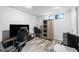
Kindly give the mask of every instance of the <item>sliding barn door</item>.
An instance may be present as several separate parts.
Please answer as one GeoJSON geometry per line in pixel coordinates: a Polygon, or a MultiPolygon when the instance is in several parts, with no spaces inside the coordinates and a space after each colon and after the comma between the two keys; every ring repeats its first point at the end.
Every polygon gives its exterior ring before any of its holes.
{"type": "Polygon", "coordinates": [[[47,23],[47,37],[49,40],[53,40],[54,38],[54,22],[52,20],[48,20],[47,23]]]}

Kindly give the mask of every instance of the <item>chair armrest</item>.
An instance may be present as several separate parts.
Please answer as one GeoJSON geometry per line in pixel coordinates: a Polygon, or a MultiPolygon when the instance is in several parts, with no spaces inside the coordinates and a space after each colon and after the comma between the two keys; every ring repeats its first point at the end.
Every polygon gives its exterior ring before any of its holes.
{"type": "Polygon", "coordinates": [[[18,46],[19,47],[23,45],[23,44],[27,42],[25,41],[21,42],[18,46]]]}
{"type": "Polygon", "coordinates": [[[8,42],[16,40],[16,37],[3,41],[3,44],[8,42]]]}
{"type": "Polygon", "coordinates": [[[7,40],[3,42],[3,44],[14,40],[15,39],[9,39],[11,40],[7,40]]]}

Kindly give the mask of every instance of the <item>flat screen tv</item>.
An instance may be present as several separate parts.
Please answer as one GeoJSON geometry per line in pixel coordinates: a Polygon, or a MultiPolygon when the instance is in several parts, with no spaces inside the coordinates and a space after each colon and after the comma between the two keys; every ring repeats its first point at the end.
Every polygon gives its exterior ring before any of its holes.
{"type": "Polygon", "coordinates": [[[10,38],[15,37],[17,36],[18,32],[19,31],[21,27],[27,27],[27,28],[29,32],[29,25],[25,25],[19,24],[10,24],[9,28],[10,26],[10,38]]]}

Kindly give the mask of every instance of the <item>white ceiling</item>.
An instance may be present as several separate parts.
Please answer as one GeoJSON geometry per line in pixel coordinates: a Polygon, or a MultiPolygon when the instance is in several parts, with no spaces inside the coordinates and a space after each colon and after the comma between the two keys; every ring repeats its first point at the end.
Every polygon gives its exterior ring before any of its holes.
{"type": "Polygon", "coordinates": [[[29,9],[24,6],[11,6],[9,7],[14,8],[23,12],[29,13],[33,15],[39,16],[43,15],[47,15],[59,12],[67,11],[72,9],[74,7],[72,6],[64,6],[59,9],[56,9],[56,6],[31,6],[33,7],[29,9]]]}

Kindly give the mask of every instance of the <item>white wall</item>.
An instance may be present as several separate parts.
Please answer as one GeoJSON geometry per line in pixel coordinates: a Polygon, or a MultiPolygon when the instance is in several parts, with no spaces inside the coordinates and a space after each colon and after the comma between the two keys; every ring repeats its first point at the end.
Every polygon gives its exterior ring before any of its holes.
{"type": "Polygon", "coordinates": [[[72,27],[71,33],[77,35],[77,25],[76,24],[77,20],[76,16],[77,17],[76,11],[76,7],[74,7],[71,11],[71,21],[72,25],[71,23],[72,27]]]}
{"type": "Polygon", "coordinates": [[[71,12],[70,11],[66,11],[65,13],[64,11],[64,19],[62,19],[54,20],[54,39],[63,40],[63,33],[70,32],[71,32],[71,12]]]}
{"type": "Polygon", "coordinates": [[[77,27],[78,37],[79,35],[79,5],[77,8],[77,27]]]}
{"type": "Polygon", "coordinates": [[[32,30],[35,25],[37,25],[37,17],[23,12],[9,7],[0,7],[0,42],[2,39],[2,30],[9,30],[9,24],[29,24],[30,26],[30,32],[33,32],[33,30],[32,30]]]}
{"type": "Polygon", "coordinates": [[[77,35],[77,30],[76,25],[77,27],[76,22],[76,7],[75,7],[70,10],[64,12],[64,19],[56,20],[54,22],[54,38],[56,39],[63,40],[63,32],[66,32],[67,34],[67,32],[77,35]]]}
{"type": "Polygon", "coordinates": [[[43,25],[44,16],[39,16],[37,17],[38,19],[38,26],[43,25]]]}
{"type": "MultiPolygon", "coordinates": [[[[72,17],[71,14],[72,16],[71,11],[72,10],[67,10],[69,11],[61,12],[64,13],[64,19],[54,20],[54,39],[63,40],[63,33],[66,32],[70,32],[71,33],[73,25],[72,27],[72,19],[71,21],[72,17]]],[[[43,24],[42,23],[42,20],[44,20],[44,16],[40,16],[39,18],[38,16],[39,21],[39,25],[43,24]]],[[[57,12],[56,14],[58,14],[57,12]]]]}

